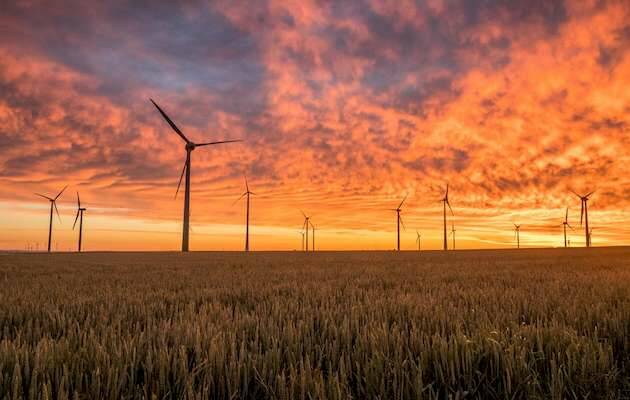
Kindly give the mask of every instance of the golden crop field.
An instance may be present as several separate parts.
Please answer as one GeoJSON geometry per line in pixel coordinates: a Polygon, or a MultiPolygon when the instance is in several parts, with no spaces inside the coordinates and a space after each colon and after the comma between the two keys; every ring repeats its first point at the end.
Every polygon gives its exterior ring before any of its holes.
{"type": "Polygon", "coordinates": [[[595,249],[583,249],[433,252],[244,253],[152,253],[0,254],[0,398],[66,399],[171,398],[228,399],[314,399],[416,399],[604,399],[630,397],[630,248],[595,249]]]}

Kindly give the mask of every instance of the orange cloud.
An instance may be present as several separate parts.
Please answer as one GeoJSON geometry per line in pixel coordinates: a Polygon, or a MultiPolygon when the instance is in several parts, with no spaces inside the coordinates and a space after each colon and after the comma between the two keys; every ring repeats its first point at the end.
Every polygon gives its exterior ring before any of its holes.
{"type": "MultiPolygon", "coordinates": [[[[32,192],[53,192],[68,183],[104,215],[129,221],[126,231],[143,231],[148,220],[179,224],[181,201],[172,199],[184,158],[183,145],[147,100],[153,96],[191,139],[242,137],[247,143],[202,149],[193,153],[193,220],[198,230],[217,229],[220,236],[211,242],[199,241],[209,248],[239,248],[239,236],[232,227],[241,223],[243,207],[231,205],[242,191],[242,176],[246,173],[259,196],[255,201],[255,224],[280,237],[261,241],[269,248],[293,248],[302,208],[313,214],[322,231],[321,248],[339,248],[340,243],[353,248],[392,248],[394,219],[387,210],[409,195],[404,215],[411,244],[417,228],[425,233],[427,247],[440,246],[441,220],[438,200],[446,182],[451,184],[456,226],[464,247],[509,246],[513,221],[531,229],[530,245],[559,245],[562,210],[570,205],[572,221],[579,217],[579,202],[568,190],[598,190],[591,204],[592,222],[599,234],[599,244],[623,244],[630,236],[625,228],[630,184],[623,167],[630,161],[630,90],[630,8],[621,2],[531,2],[528,6],[490,1],[472,8],[467,2],[395,2],[337,3],[268,1],[255,3],[217,2],[210,7],[160,5],[148,11],[132,4],[103,5],[93,11],[77,6],[65,11],[12,5],[0,20],[7,28],[0,46],[0,182],[5,189],[0,195],[9,208],[36,202],[32,192]]],[[[27,209],[24,213],[35,220],[42,210],[27,209]]],[[[14,247],[7,233],[0,246],[14,247]]],[[[0,228],[20,229],[6,222],[0,228]]]]}

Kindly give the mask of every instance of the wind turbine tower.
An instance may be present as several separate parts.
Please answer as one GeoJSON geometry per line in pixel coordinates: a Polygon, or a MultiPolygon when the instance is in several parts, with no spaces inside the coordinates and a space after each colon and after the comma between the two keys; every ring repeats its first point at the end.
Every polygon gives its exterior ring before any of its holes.
{"type": "Polygon", "coordinates": [[[86,208],[82,208],[80,200],[79,194],[77,191],[77,212],[73,226],[73,231],[75,227],[77,222],[77,218],[79,221],[79,231],[78,248],[78,252],[81,252],[82,246],[82,230],[83,212],[86,211],[86,208]]]}
{"type": "Polygon", "coordinates": [[[443,202],[443,250],[448,250],[447,229],[446,208],[447,204],[453,216],[454,214],[451,207],[448,196],[449,190],[449,186],[447,183],[446,187],[446,191],[444,196],[441,201],[443,202]]]}

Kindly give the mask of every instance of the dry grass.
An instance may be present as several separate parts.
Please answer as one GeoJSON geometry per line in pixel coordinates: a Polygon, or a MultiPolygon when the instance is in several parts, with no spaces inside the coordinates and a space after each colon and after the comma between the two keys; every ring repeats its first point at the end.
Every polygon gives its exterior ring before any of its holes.
{"type": "Polygon", "coordinates": [[[264,253],[252,254],[222,253],[0,254],[0,398],[227,398],[383,398],[456,398],[505,399],[628,398],[630,367],[630,249],[531,250],[442,253],[264,253]]]}

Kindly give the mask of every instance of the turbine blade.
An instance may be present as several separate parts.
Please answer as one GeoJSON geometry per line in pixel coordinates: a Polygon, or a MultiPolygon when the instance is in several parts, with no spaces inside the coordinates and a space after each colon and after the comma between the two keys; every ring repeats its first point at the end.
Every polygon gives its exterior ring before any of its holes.
{"type": "Polygon", "coordinates": [[[49,197],[38,193],[33,193],[36,195],[44,198],[48,200],[53,201],[53,199],[49,197]]]}
{"type": "Polygon", "coordinates": [[[401,202],[398,207],[400,209],[408,196],[409,195],[405,195],[405,196],[401,202]]]}
{"type": "Polygon", "coordinates": [[[81,207],[80,199],[78,190],[77,192],[77,201],[78,209],[82,208],[81,207]]]}
{"type": "Polygon", "coordinates": [[[596,190],[592,191],[586,195],[584,197],[588,199],[591,195],[595,193],[596,190]]]}
{"type": "Polygon", "coordinates": [[[239,139],[235,139],[237,140],[231,140],[219,141],[202,143],[198,144],[195,144],[196,147],[200,147],[210,145],[221,144],[226,143],[243,142],[243,140],[239,139]]]}
{"type": "Polygon", "coordinates": [[[163,117],[171,127],[185,142],[190,143],[190,142],[182,132],[166,114],[153,100],[154,99],[150,99],[150,100],[158,110],[163,117]]]}
{"type": "Polygon", "coordinates": [[[402,227],[404,228],[402,229],[406,231],[406,227],[403,221],[402,216],[401,218],[399,214],[399,219],[402,227]]]}
{"type": "Polygon", "coordinates": [[[243,193],[240,197],[233,202],[232,206],[233,206],[244,197],[247,193],[243,193]]]}
{"type": "Polygon", "coordinates": [[[580,226],[582,226],[584,213],[584,202],[582,199],[581,204],[581,211],[580,226]]]}
{"type": "Polygon", "coordinates": [[[451,212],[452,216],[454,216],[454,214],[449,201],[448,200],[447,198],[446,203],[448,206],[451,212]]]}
{"type": "Polygon", "coordinates": [[[569,189],[570,191],[571,192],[578,197],[580,198],[583,196],[581,196],[573,190],[571,189],[569,189]]]}
{"type": "Polygon", "coordinates": [[[67,184],[58,194],[53,200],[57,200],[66,189],[68,186],[67,184]]]}
{"type": "Polygon", "coordinates": [[[566,211],[565,218],[565,222],[569,223],[568,222],[568,209],[569,209],[567,206],[566,211]]]}
{"type": "Polygon", "coordinates": [[[61,221],[59,213],[57,208],[56,203],[57,202],[53,201],[53,205],[57,215],[60,223],[61,223],[61,221]]]}
{"type": "Polygon", "coordinates": [[[300,209],[300,211],[303,215],[306,220],[308,218],[306,214],[305,214],[303,210],[300,209]]]}
{"type": "Polygon", "coordinates": [[[184,163],[184,166],[182,170],[177,188],[175,195],[175,199],[176,199],[182,182],[187,165],[186,160],[184,163]]]}
{"type": "Polygon", "coordinates": [[[75,228],[75,226],[79,217],[80,210],[77,210],[76,216],[72,227],[73,231],[75,228]]]}

